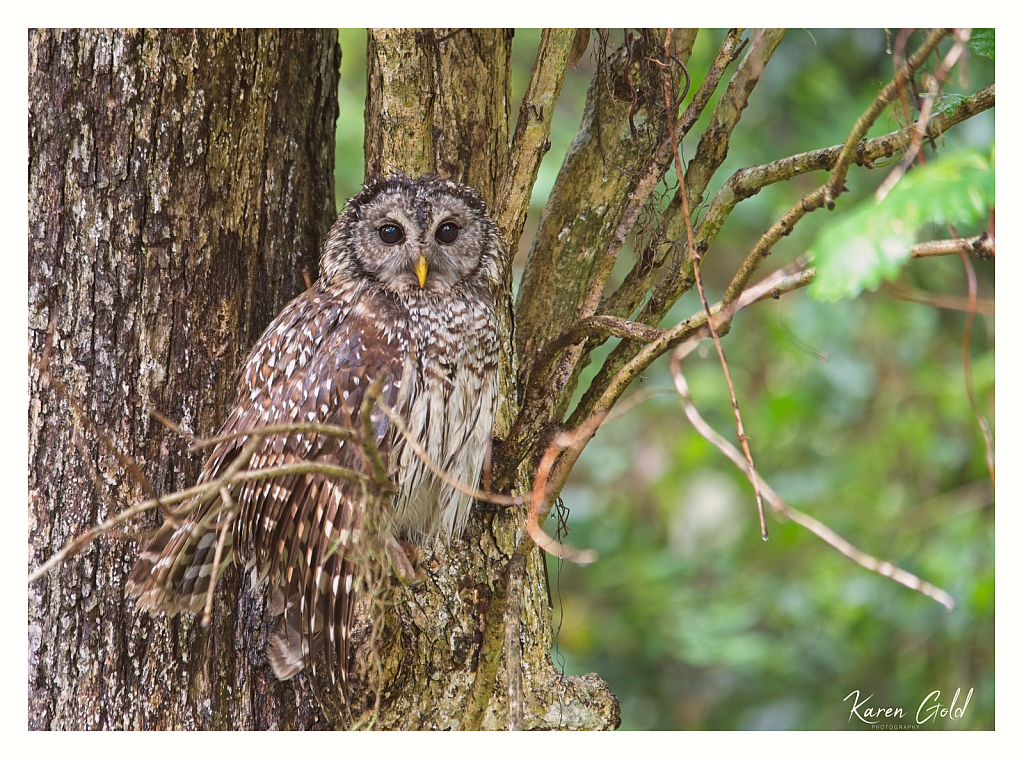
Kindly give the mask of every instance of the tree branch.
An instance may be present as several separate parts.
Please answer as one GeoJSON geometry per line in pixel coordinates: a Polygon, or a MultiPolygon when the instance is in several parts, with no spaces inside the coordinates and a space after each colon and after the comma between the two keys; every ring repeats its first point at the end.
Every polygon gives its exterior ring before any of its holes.
{"type": "MultiPolygon", "coordinates": [[[[636,263],[618,288],[602,306],[602,311],[612,315],[624,317],[633,313],[660,269],[671,245],[658,244],[657,239],[639,253],[636,263]]],[[[689,104],[679,119],[676,129],[676,140],[681,141],[699,118],[711,97],[716,90],[727,67],[733,62],[745,45],[741,29],[729,29],[712,64],[689,104]]],[[[662,147],[671,151],[671,141],[666,140],[662,147]]],[[[678,198],[674,198],[673,203],[678,204],[678,198]]],[[[665,235],[660,235],[658,239],[663,239],[665,235]]],[[[668,166],[667,160],[663,166],[668,166]]]]}
{"type": "MultiPolygon", "coordinates": [[[[799,154],[765,164],[737,170],[724,184],[706,210],[696,230],[697,238],[709,246],[713,242],[728,216],[739,202],[755,195],[764,187],[818,170],[833,170],[842,150],[842,144],[799,154]]],[[[933,115],[927,125],[926,137],[939,137],[953,126],[995,106],[994,84],[963,100],[953,110],[933,115]]],[[[903,128],[884,135],[863,141],[858,146],[855,161],[858,165],[868,167],[877,159],[890,157],[910,144],[912,138],[910,128],[903,128]]]]}
{"type": "MultiPolygon", "coordinates": [[[[759,81],[765,67],[785,35],[786,29],[764,29],[756,34],[746,55],[734,74],[713,112],[710,123],[698,143],[694,156],[685,170],[685,184],[691,208],[696,206],[711,178],[724,161],[728,153],[729,143],[733,131],[747,105],[749,97],[759,81]]],[[[670,239],[681,237],[683,224],[676,217],[682,208],[682,204],[674,204],[674,209],[666,214],[666,225],[670,239]],[[673,234],[675,226],[680,228],[677,234],[673,234]]]]}
{"type": "MultiPolygon", "coordinates": [[[[568,426],[577,426],[591,414],[609,410],[634,379],[659,357],[684,341],[710,336],[707,326],[707,315],[703,309],[671,328],[663,331],[660,337],[637,349],[632,346],[625,350],[633,350],[633,355],[620,365],[606,361],[568,420],[568,426]]],[[[804,261],[800,258],[789,267],[780,270],[746,291],[731,304],[720,302],[710,307],[710,313],[719,325],[726,326],[737,311],[765,298],[777,298],[786,293],[809,284],[817,272],[812,268],[803,269],[804,261]]],[[[623,348],[625,342],[612,352],[612,357],[623,348]]]]}
{"type": "Polygon", "coordinates": [[[495,202],[493,217],[512,256],[518,244],[528,211],[531,195],[541,160],[550,148],[551,122],[564,80],[569,56],[576,33],[576,29],[544,29],[531,75],[521,105],[508,159],[508,169],[495,202]]]}
{"type": "Polygon", "coordinates": [[[968,239],[958,238],[920,243],[911,247],[911,258],[925,258],[934,256],[957,255],[962,252],[982,260],[992,260],[995,255],[995,239],[986,231],[975,237],[968,239]]]}
{"type": "Polygon", "coordinates": [[[897,74],[882,90],[853,127],[836,158],[830,177],[820,188],[803,196],[795,205],[764,234],[749,253],[728,287],[724,299],[727,302],[738,296],[762,260],[770,251],[771,247],[783,237],[791,233],[794,226],[808,213],[824,206],[832,210],[835,200],[845,187],[845,180],[851,164],[856,160],[859,146],[866,132],[903,85],[924,63],[945,36],[949,33],[949,29],[935,29],[897,74]]]}

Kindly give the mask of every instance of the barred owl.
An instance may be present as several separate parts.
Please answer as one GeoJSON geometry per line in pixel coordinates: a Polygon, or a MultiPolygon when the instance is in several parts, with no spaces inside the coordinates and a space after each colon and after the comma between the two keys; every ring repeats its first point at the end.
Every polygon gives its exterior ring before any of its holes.
{"type": "MultiPolygon", "coordinates": [[[[324,423],[358,430],[364,393],[375,380],[382,382],[380,399],[402,416],[412,436],[450,477],[474,488],[479,483],[497,403],[499,335],[495,306],[501,286],[502,245],[481,197],[470,187],[434,176],[388,176],[373,181],[349,201],[324,243],[320,277],[311,289],[288,304],[257,341],[245,365],[236,403],[222,429],[223,435],[284,423],[324,423]]],[[[269,595],[269,608],[278,619],[267,653],[278,679],[292,678],[322,649],[330,677],[348,695],[348,658],[360,567],[360,542],[374,525],[378,541],[394,548],[398,539],[423,547],[437,537],[459,537],[466,525],[471,498],[436,476],[378,407],[369,416],[378,447],[394,487],[393,497],[368,500],[360,484],[315,473],[284,475],[232,485],[227,505],[220,496],[205,504],[196,499],[185,517],[171,515],[142,551],[127,583],[142,608],[170,613],[204,610],[221,520],[232,519],[224,540],[218,575],[231,563],[244,564],[269,595]]],[[[252,470],[307,460],[367,472],[359,442],[309,432],[266,436],[246,465],[252,470]]],[[[198,483],[212,482],[236,461],[248,438],[240,435],[217,445],[204,467],[198,483]]]]}

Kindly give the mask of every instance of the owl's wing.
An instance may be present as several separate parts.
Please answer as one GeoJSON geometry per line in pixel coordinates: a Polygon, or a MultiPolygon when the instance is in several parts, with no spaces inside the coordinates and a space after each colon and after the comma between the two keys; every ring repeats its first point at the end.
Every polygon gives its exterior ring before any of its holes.
{"type": "MultiPolygon", "coordinates": [[[[366,495],[360,483],[313,473],[286,473],[233,486],[230,492],[238,507],[222,553],[222,568],[242,554],[261,581],[269,581],[272,613],[285,616],[270,642],[270,659],[279,678],[289,678],[302,669],[325,640],[331,643],[324,649],[328,672],[341,675],[343,690],[347,692],[347,664],[354,600],[355,569],[352,560],[362,523],[366,495]]],[[[315,287],[288,305],[255,345],[245,368],[238,401],[221,432],[236,433],[284,423],[322,423],[358,430],[361,405],[367,388],[378,378],[382,380],[381,400],[394,408],[400,392],[406,342],[380,316],[375,304],[338,297],[315,287]]],[[[206,602],[220,521],[230,512],[218,497],[177,522],[170,518],[145,548],[129,579],[129,593],[139,597],[140,606],[173,614],[181,610],[200,611],[206,602]]],[[[297,462],[321,462],[364,473],[366,469],[357,441],[299,432],[267,436],[252,456],[246,469],[264,469],[297,462]]],[[[248,438],[241,436],[218,445],[205,467],[199,483],[214,481],[236,460],[248,438]]],[[[382,456],[387,456],[389,424],[384,414],[377,410],[370,416],[382,456]]]]}

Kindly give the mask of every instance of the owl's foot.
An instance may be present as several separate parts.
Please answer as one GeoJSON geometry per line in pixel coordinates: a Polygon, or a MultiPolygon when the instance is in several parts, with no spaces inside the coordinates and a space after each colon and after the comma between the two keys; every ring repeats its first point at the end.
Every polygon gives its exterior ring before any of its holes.
{"type": "Polygon", "coordinates": [[[386,541],[386,547],[391,566],[398,580],[404,585],[415,585],[426,579],[426,574],[423,570],[416,567],[420,560],[420,552],[417,546],[409,542],[397,539],[389,534],[386,541]]]}

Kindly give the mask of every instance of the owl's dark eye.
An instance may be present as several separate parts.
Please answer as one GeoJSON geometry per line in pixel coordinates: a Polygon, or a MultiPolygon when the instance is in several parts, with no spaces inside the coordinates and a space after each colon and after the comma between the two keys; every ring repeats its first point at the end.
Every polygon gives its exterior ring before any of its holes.
{"type": "Polygon", "coordinates": [[[403,229],[399,226],[394,224],[385,224],[378,229],[378,233],[382,241],[388,245],[394,245],[402,241],[405,237],[403,229]]]}
{"type": "Polygon", "coordinates": [[[454,222],[446,222],[438,227],[435,233],[435,237],[437,241],[443,244],[451,244],[457,239],[460,229],[454,222]]]}

